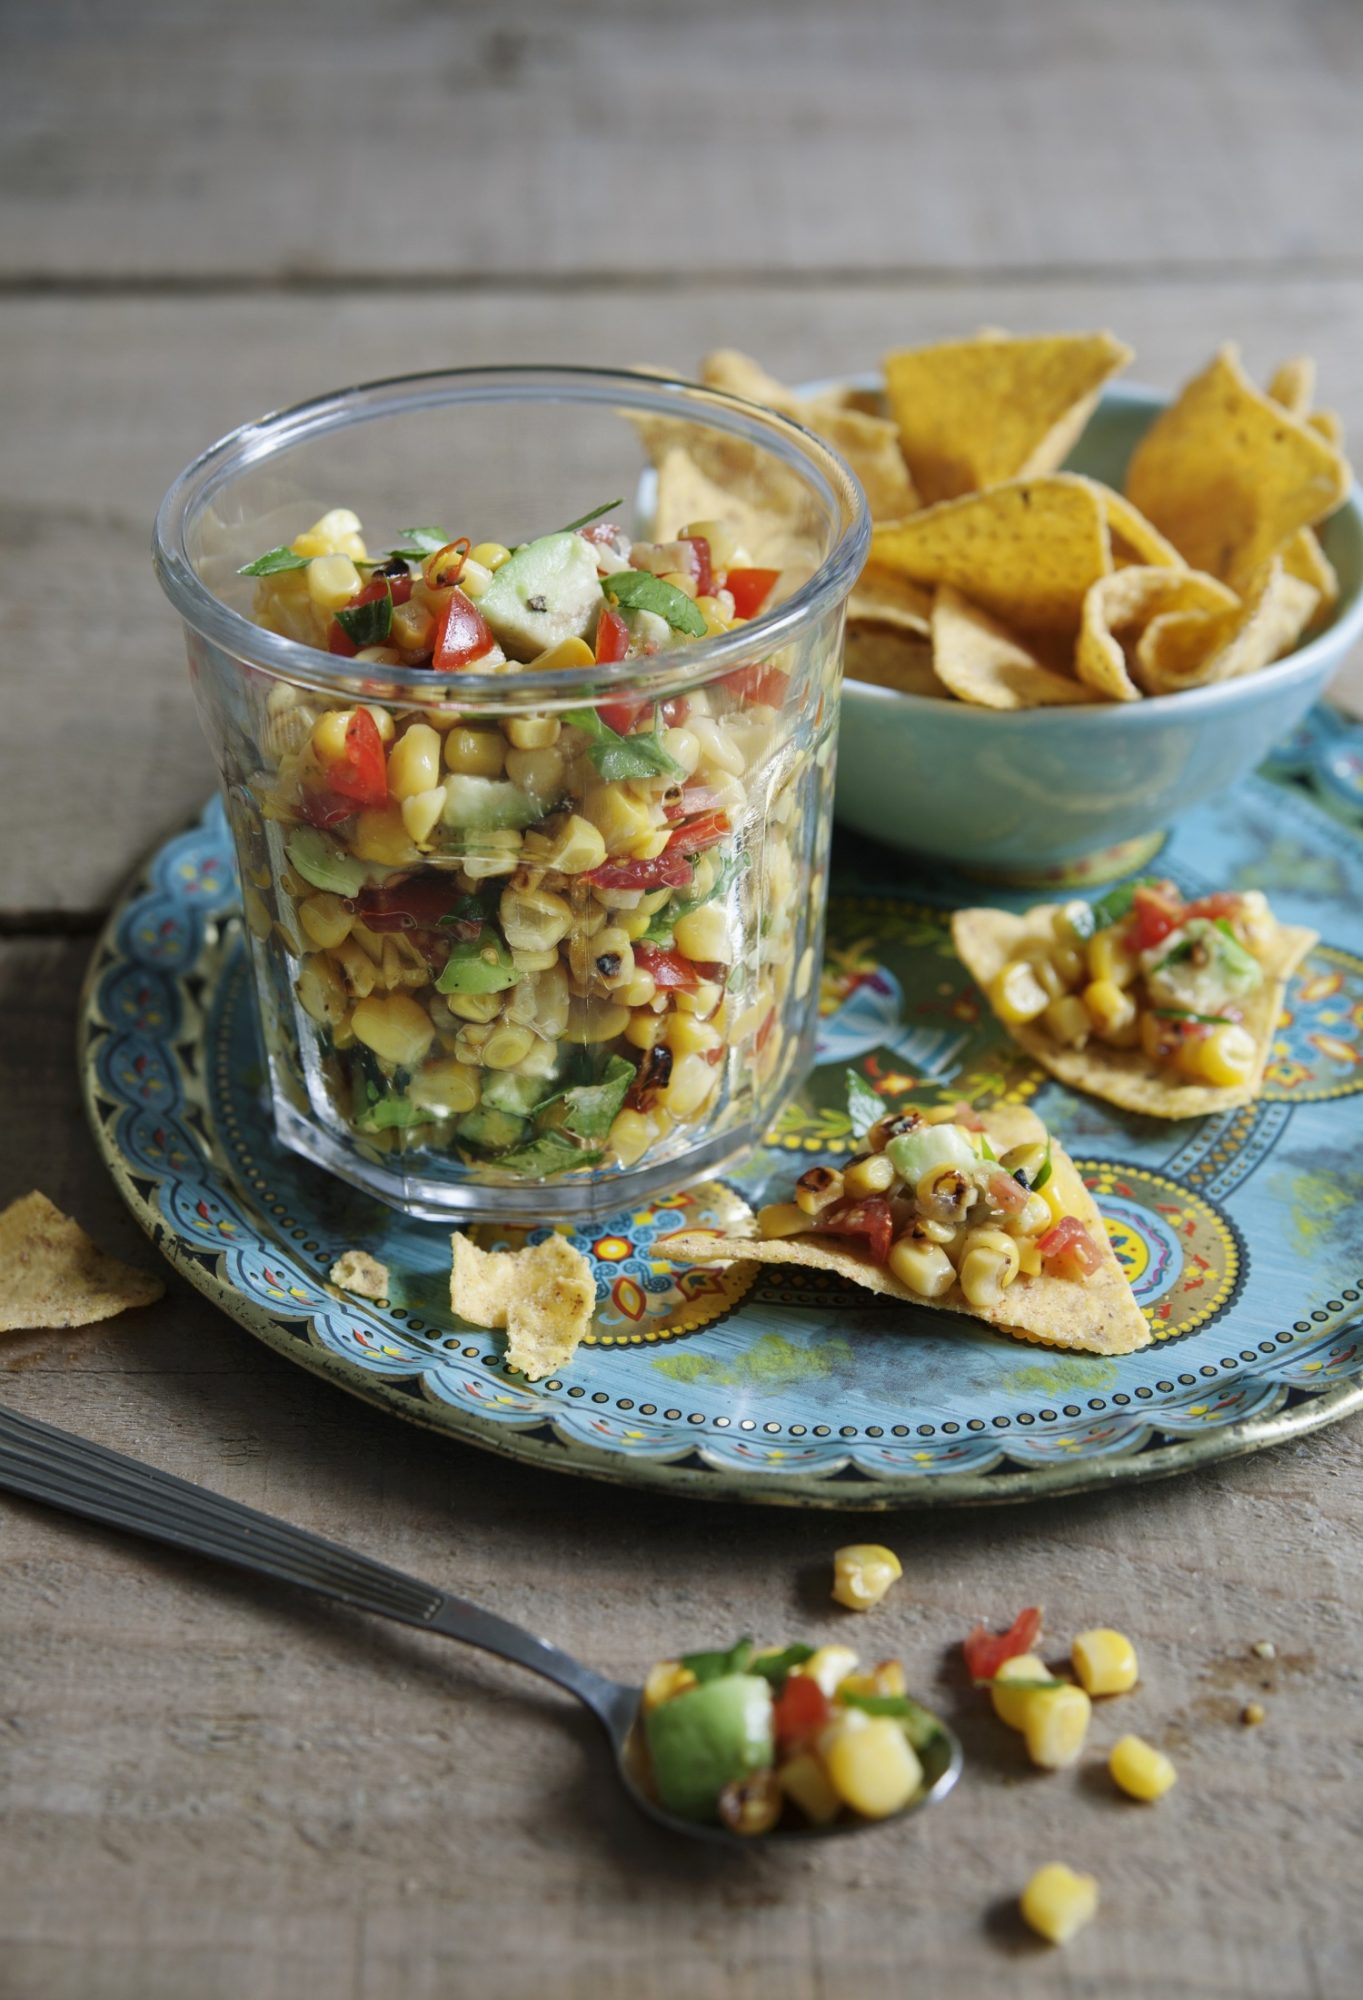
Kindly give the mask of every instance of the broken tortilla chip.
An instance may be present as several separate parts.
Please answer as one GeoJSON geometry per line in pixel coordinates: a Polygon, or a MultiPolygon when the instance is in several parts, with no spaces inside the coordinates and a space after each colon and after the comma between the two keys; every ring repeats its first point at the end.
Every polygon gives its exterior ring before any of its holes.
{"type": "MultiPolygon", "coordinates": [[[[765,492],[751,456],[744,463],[737,457],[726,467],[717,448],[707,448],[707,464],[703,467],[686,447],[673,441],[657,452],[653,534],[658,539],[670,539],[694,521],[722,521],[753,564],[769,565],[784,573],[773,596],[787,596],[795,578],[803,579],[817,567],[819,543],[814,527],[792,504],[789,493],[765,492]]],[[[660,432],[650,426],[650,445],[659,445],[660,432]]],[[[670,432],[694,431],[696,427],[673,424],[670,432]]]]}
{"type": "Polygon", "coordinates": [[[949,692],[935,673],[931,643],[927,638],[907,632],[872,626],[849,626],[846,632],[844,658],[844,679],[890,688],[900,693],[946,699],[949,692]]]}
{"type": "Polygon", "coordinates": [[[1309,416],[1314,402],[1316,382],[1316,365],[1312,356],[1300,355],[1289,359],[1276,368],[1267,386],[1267,395],[1294,415],[1303,419],[1309,416]]]}
{"type": "Polygon", "coordinates": [[[1052,472],[1061,464],[1087,422],[1104,383],[1131,359],[1131,350],[1109,333],[1016,337],[992,331],[974,338],[890,353],[884,361],[887,394],[910,473],[927,503],[951,499],[1008,481],[1052,472]]]}
{"type": "Polygon", "coordinates": [[[452,1236],[451,1304],[455,1313],[473,1325],[508,1332],[507,1362],[535,1382],[568,1365],[590,1325],[595,1301],[595,1279],[588,1259],[562,1236],[553,1233],[539,1243],[508,1251],[484,1251],[459,1232],[452,1236]]]}
{"type": "Polygon", "coordinates": [[[1256,672],[1291,650],[1320,607],[1320,594],[1314,586],[1287,572],[1281,560],[1275,557],[1252,583],[1243,603],[1231,612],[1172,611],[1152,619],[1136,644],[1132,670],[1143,688],[1152,695],[1172,694],[1191,687],[1209,685],[1256,672]]]}
{"type": "Polygon", "coordinates": [[[343,1252],[330,1267],[329,1279],[332,1284],[355,1295],[381,1303],[387,1303],[390,1295],[390,1273],[386,1266],[365,1250],[351,1249],[343,1252]]]}
{"type": "Polygon", "coordinates": [[[1228,587],[1209,576],[1182,568],[1131,566],[1095,581],[1085,599],[1082,624],[1074,659],[1079,680],[1108,698],[1121,701],[1140,699],[1141,689],[1130,676],[1122,633],[1133,637],[1158,615],[1178,613],[1235,614],[1239,601],[1228,587]]]}
{"type": "Polygon", "coordinates": [[[932,506],[900,522],[875,528],[870,555],[875,563],[921,585],[951,585],[979,607],[1018,631],[1072,635],[1078,630],[1084,597],[1091,584],[1111,569],[1111,552],[1105,517],[1092,483],[1067,474],[1031,480],[1018,480],[932,506]]]}
{"type": "Polygon", "coordinates": [[[932,611],[932,665],[940,681],[960,700],[996,710],[1019,710],[1051,705],[1080,704],[1096,700],[1093,690],[1043,664],[997,621],[975,607],[948,585],[941,585],[934,596],[932,611]]]}
{"type": "MultiPolygon", "coordinates": [[[[849,1239],[815,1235],[768,1240],[695,1231],[680,1233],[668,1241],[668,1256],[679,1262],[710,1263],[736,1261],[813,1268],[831,1272],[874,1292],[931,1311],[946,1311],[986,1322],[1000,1332],[1047,1346],[1108,1355],[1129,1353],[1148,1345],[1152,1335],[1112,1248],[1100,1212],[1063,1147],[1051,1139],[1053,1185],[1065,1212],[1083,1222],[1104,1260],[1086,1282],[1044,1275],[1017,1278],[1003,1293],[997,1306],[986,1311],[970,1306],[957,1284],[942,1296],[929,1301],[909,1289],[849,1239]]],[[[1022,1106],[998,1105],[984,1114],[989,1141],[1000,1154],[1017,1145],[1046,1139],[1046,1129],[1034,1113],[1022,1106]]]]}
{"type": "Polygon", "coordinates": [[[932,594],[930,590],[878,565],[868,564],[853,588],[847,607],[849,623],[876,625],[926,636],[930,633],[932,594]]]}
{"type": "Polygon", "coordinates": [[[10,1204],[0,1215],[0,1331],[79,1326],[106,1320],[127,1309],[152,1303],[164,1294],[164,1282],[101,1252],[76,1222],[62,1214],[41,1192],[35,1191],[10,1204]]]}
{"type": "Polygon", "coordinates": [[[1156,419],[1133,453],[1126,478],[1126,495],[1178,549],[1192,567],[1208,572],[1242,593],[1256,572],[1292,534],[1331,513],[1348,492],[1349,472],[1344,459],[1320,434],[1255,387],[1242,370],[1235,347],[1227,345],[1156,419]]]}
{"type": "Polygon", "coordinates": [[[1316,589],[1320,600],[1315,617],[1323,610],[1332,608],[1338,601],[1340,590],[1338,574],[1323,548],[1315,529],[1307,527],[1300,530],[1283,545],[1280,556],[1285,572],[1316,589]]]}
{"type": "MultiPolygon", "coordinates": [[[[1141,1047],[1118,1048],[1091,1039],[1082,1050],[1057,1043],[1039,1022],[1004,1023],[1008,1035],[1051,1075],[1073,1088],[1133,1112],[1166,1119],[1200,1117],[1249,1102],[1258,1094],[1282,1008],[1288,979],[1317,939],[1314,931],[1277,924],[1272,950],[1261,962],[1265,975],[1262,985],[1238,1001],[1243,1024],[1254,1040],[1257,1058],[1252,1073],[1240,1085],[1220,1086],[1185,1079],[1153,1062],[1141,1047]]],[[[1053,946],[1056,906],[1042,904],[1020,916],[990,907],[958,910],[951,919],[955,951],[987,998],[996,977],[1010,961],[1053,946]]]]}
{"type": "Polygon", "coordinates": [[[1174,545],[1155,528],[1126,497],[1097,480],[1087,480],[1098,496],[1107,522],[1115,559],[1120,558],[1145,566],[1186,568],[1184,559],[1174,545]]]}

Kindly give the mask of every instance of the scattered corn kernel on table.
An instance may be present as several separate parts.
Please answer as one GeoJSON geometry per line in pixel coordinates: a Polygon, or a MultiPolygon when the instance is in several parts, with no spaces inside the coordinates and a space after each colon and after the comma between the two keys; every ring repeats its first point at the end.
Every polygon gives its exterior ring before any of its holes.
{"type": "MultiPolygon", "coordinates": [[[[829,1601],[832,1549],[867,1532],[854,1518],[702,1506],[553,1479],[406,1429],[281,1362],[174,1278],[160,1304],[87,1331],[4,1336],[0,1400],[327,1533],[523,1620],[613,1673],[638,1674],[677,1643],[800,1633],[906,1659],[917,1692],[958,1722],[969,1764],[958,1795],[922,1820],[830,1848],[743,1857],[675,1843],[634,1815],[587,1720],[509,1669],[6,1502],[0,1506],[0,1991],[16,2000],[400,2000],[454,1993],[803,1999],[871,1990],[970,2000],[981,1993],[1335,1998],[1356,1993],[1363,1938],[1357,1884],[1363,1430],[1357,1423],[1169,1483],[1016,1510],[878,1518],[905,1576],[864,1622],[829,1601]],[[1053,1640],[1112,1623],[1137,1640],[1142,1682],[1096,1729],[1084,1764],[1044,1776],[963,1682],[959,1638],[1037,1601],[1053,1640]],[[1099,1916],[1058,1957],[1022,1928],[1016,1898],[1037,1864],[1054,1859],[1099,1877],[1099,1916]],[[1102,1757],[1128,1731],[1173,1754],[1181,1781],[1158,1805],[1117,1797],[1102,1757]]],[[[1095,9],[1080,0],[889,10],[870,0],[693,11],[664,24],[603,4],[448,17],[443,11],[128,5],[103,24],[69,0],[6,14],[10,121],[0,202],[7,373],[4,779],[0,794],[5,1133],[0,1204],[38,1184],[113,1252],[151,1262],[85,1132],[71,1055],[77,986],[99,917],[139,854],[211,789],[175,630],[145,559],[151,513],[167,481],[200,445],[242,418],[344,380],[490,357],[693,365],[708,346],[741,342],[792,380],[872,364],[885,347],[977,326],[1119,325],[1165,389],[1235,335],[1256,370],[1308,348],[1350,430],[1363,431],[1363,275],[1356,239],[1363,32],[1347,0],[1095,9]]],[[[1358,665],[1338,694],[1363,710],[1358,665]]]]}

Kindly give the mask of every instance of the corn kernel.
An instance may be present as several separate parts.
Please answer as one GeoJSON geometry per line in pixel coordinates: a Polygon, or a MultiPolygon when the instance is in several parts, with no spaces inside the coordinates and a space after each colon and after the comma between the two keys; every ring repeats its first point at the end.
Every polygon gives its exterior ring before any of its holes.
{"type": "Polygon", "coordinates": [[[655,1664],[649,1671],[642,1690],[642,1708],[645,1713],[649,1713],[667,1701],[697,1685],[697,1676],[677,1660],[665,1660],[655,1664]]]}
{"type": "Polygon", "coordinates": [[[1082,1048],[1091,1036],[1093,1023],[1083,1000],[1076,995],[1068,994],[1048,1002],[1043,1015],[1043,1025],[1051,1038],[1065,1047],[1082,1048]]]}
{"type": "Polygon", "coordinates": [[[401,812],[404,828],[410,838],[419,846],[427,841],[441,819],[446,801],[446,788],[442,784],[402,799],[401,812]]]}
{"type": "Polygon", "coordinates": [[[361,588],[361,579],[354,563],[349,557],[337,554],[327,554],[316,557],[309,565],[307,576],[309,596],[320,611],[332,613],[344,607],[361,588]]]}
{"type": "Polygon", "coordinates": [[[440,782],[442,745],[440,735],[426,723],[416,722],[407,727],[388,755],[387,764],[388,787],[392,796],[400,800],[434,789],[440,782]]]}
{"type": "Polygon", "coordinates": [[[778,1767],[777,1778],[783,1794],[790,1799],[813,1825],[824,1826],[835,1820],[842,1808],[842,1801],[834,1789],[820,1760],[812,1752],[806,1751],[788,1759],[778,1767]]]}
{"type": "Polygon", "coordinates": [[[1026,1885],[1020,1901],[1021,1914],[1030,1928],[1053,1944],[1064,1944],[1095,1916],[1098,1900],[1098,1889],[1095,1877],[1077,1873],[1063,1863],[1049,1863],[1037,1870],[1026,1885]]]}
{"type": "Polygon", "coordinates": [[[506,744],[499,728],[456,727],[449,730],[444,737],[444,759],[450,770],[463,774],[491,777],[500,777],[503,767],[506,744]]]}
{"type": "Polygon", "coordinates": [[[860,1727],[838,1727],[821,1747],[830,1785],[846,1805],[866,1818],[883,1819],[901,1811],[923,1786],[923,1769],[900,1724],[891,1717],[871,1717],[860,1727]]]}
{"type": "Polygon", "coordinates": [[[556,715],[527,715],[510,718],[505,725],[505,734],[512,747],[519,750],[538,750],[556,745],[562,732],[562,723],[556,715]]]}
{"type": "Polygon", "coordinates": [[[764,1240],[778,1240],[808,1232],[812,1226],[812,1218],[794,1202],[769,1204],[760,1209],[756,1218],[759,1237],[764,1240]]]}
{"type": "Polygon", "coordinates": [[[1153,1802],[1163,1796],[1177,1781],[1177,1770],[1169,1757],[1134,1735],[1125,1735],[1113,1746],[1109,1758],[1109,1771],[1115,1783],[1129,1796],[1144,1802],[1153,1802]]]}
{"type": "Polygon", "coordinates": [[[1008,962],[989,984],[989,997],[995,1012],[1002,1021],[1011,1025],[1026,1023],[1044,1012],[1051,1000],[1038,978],[1035,967],[1028,961],[1019,959],[1008,962]]]}
{"type": "Polygon", "coordinates": [[[469,559],[478,563],[493,573],[511,558],[511,550],[504,545],[493,542],[483,542],[474,546],[469,553],[469,559]]]}
{"type": "Polygon", "coordinates": [[[592,648],[581,638],[569,637],[549,648],[530,662],[526,668],[527,672],[548,672],[593,665],[596,659],[592,648]]]}
{"type": "Polygon", "coordinates": [[[1054,1770],[1065,1768],[1076,1760],[1082,1749],[1091,1714],[1091,1701],[1083,1689],[1066,1684],[1053,1689],[1033,1691],[1024,1715],[1023,1732],[1029,1758],[1040,1768],[1054,1770]]]}
{"type": "Polygon", "coordinates": [[[858,1199],[887,1193],[896,1178],[894,1167],[885,1153],[869,1153],[852,1159],[843,1170],[844,1189],[849,1198],[858,1199]]]}
{"type": "Polygon", "coordinates": [[[331,765],[346,758],[348,753],[346,733],[355,711],[351,708],[324,711],[317,719],[312,730],[312,749],[322,764],[331,765]]]}
{"type": "Polygon", "coordinates": [[[1089,976],[1092,980],[1110,982],[1124,989],[1135,983],[1139,970],[1138,961],[1117,928],[1113,927],[1098,932],[1088,943],[1085,954],[1089,976]]]}
{"type": "Polygon", "coordinates": [[[349,934],[354,920],[352,911],[347,910],[341,898],[327,891],[309,897],[298,908],[299,921],[306,936],[317,949],[331,949],[342,943],[349,934]]]}
{"type": "Polygon", "coordinates": [[[687,1054],[674,1061],[670,1079],[661,1096],[661,1103],[674,1119],[687,1119],[696,1115],[714,1091],[718,1078],[717,1070],[699,1054],[687,1054]]]}
{"type": "Polygon", "coordinates": [[[478,1071],[451,1058],[439,1058],[425,1063],[409,1089],[410,1097],[420,1108],[448,1115],[462,1114],[473,1109],[479,1103],[480,1081],[478,1071]]]}
{"type": "Polygon", "coordinates": [[[854,1611],[868,1610],[882,1601],[893,1583],[902,1576],[902,1565],[892,1551],[881,1545],[850,1545],[836,1550],[834,1557],[834,1578],[832,1594],[835,1601],[854,1611]]]}
{"type": "MultiPolygon", "coordinates": [[[[703,1055],[721,1046],[721,1036],[713,1026],[688,1015],[673,1013],[665,1017],[663,1040],[675,1056],[698,1054],[703,1055]]],[[[630,1005],[641,1004],[631,1000],[630,1005]]]]}
{"type": "Polygon", "coordinates": [[[1101,1696],[1129,1691],[1137,1683],[1138,1663],[1134,1646],[1121,1632],[1108,1628],[1096,1628],[1081,1633],[1072,1641],[1071,1658],[1080,1683],[1088,1694],[1101,1696]]]}
{"type": "Polygon", "coordinates": [[[645,1153],[657,1135],[650,1116],[625,1107],[616,1116],[611,1125],[609,1137],[610,1150],[617,1163],[622,1166],[632,1165],[645,1153]]]}
{"type": "Polygon", "coordinates": [[[903,1236],[892,1245],[888,1258],[888,1267],[901,1284],[922,1298],[933,1299],[943,1296],[955,1283],[956,1271],[944,1249],[936,1244],[903,1236]]]}
{"type": "Polygon", "coordinates": [[[416,598],[411,598],[406,603],[393,607],[390,637],[393,644],[404,652],[423,654],[431,650],[435,636],[435,621],[428,607],[416,598]]]}
{"type": "Polygon", "coordinates": [[[396,1067],[414,1069],[422,1062],[434,1038],[434,1024],[424,1008],[404,993],[385,997],[374,996],[361,1000],[355,1007],[352,1022],[356,1036],[380,1058],[396,1067]]]}
{"type": "Polygon", "coordinates": [[[1024,1730],[1029,1704],[1041,1690],[1028,1686],[1009,1688],[1008,1682],[1031,1682],[1050,1681],[1053,1677],[1042,1659],[1033,1653],[1014,1656],[1004,1661],[997,1670],[990,1691],[991,1701],[996,1715],[1007,1726],[1018,1731],[1024,1730]]]}
{"type": "Polygon", "coordinates": [[[1227,1023],[1212,1029],[1204,1035],[1183,1037],[1179,1045],[1177,1059],[1178,1068],[1189,1076],[1217,1087],[1234,1087],[1245,1083],[1252,1076],[1257,1055],[1255,1043],[1248,1030],[1238,1023],[1227,1023]]]}
{"type": "Polygon", "coordinates": [[[359,813],[351,841],[351,850],[357,859],[393,867],[413,866],[422,858],[404,824],[400,805],[395,801],[381,808],[367,809],[359,813]]]}
{"type": "Polygon", "coordinates": [[[1097,1034],[1105,1039],[1112,1035],[1119,1035],[1135,1024],[1137,1011],[1135,1001],[1131,994],[1109,980],[1098,979],[1089,983],[1084,989],[1081,998],[1097,1034]]]}
{"type": "Polygon", "coordinates": [[[859,1666],[858,1655],[849,1647],[834,1644],[819,1647],[803,1665],[795,1670],[814,1680],[828,1699],[832,1698],[841,1682],[859,1666]]]}
{"type": "Polygon", "coordinates": [[[999,1304],[1004,1290],[1018,1275],[1020,1263],[1017,1241],[1004,1231],[991,1228],[971,1229],[965,1237],[959,1267],[959,1280],[967,1302],[978,1310],[991,1310],[999,1304]]]}

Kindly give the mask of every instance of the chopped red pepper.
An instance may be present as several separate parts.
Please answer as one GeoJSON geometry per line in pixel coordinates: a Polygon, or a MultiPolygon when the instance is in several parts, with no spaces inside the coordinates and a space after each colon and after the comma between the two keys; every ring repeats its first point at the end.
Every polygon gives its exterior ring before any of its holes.
{"type": "Polygon", "coordinates": [[[778,708],[784,704],[789,688],[789,674],[766,663],[741,668],[720,676],[721,683],[740,701],[755,704],[759,703],[778,708]]]}
{"type": "Polygon", "coordinates": [[[694,556],[696,593],[698,597],[714,595],[714,578],[710,544],[707,537],[693,535],[680,537],[681,541],[691,548],[694,556]]]}
{"type": "Polygon", "coordinates": [[[759,1056],[764,1049],[776,1024],[776,1011],[774,1007],[767,1013],[756,1034],[754,1045],[755,1053],[759,1056]]]}
{"type": "Polygon", "coordinates": [[[472,545],[467,537],[458,537],[425,559],[423,573],[428,587],[433,590],[457,585],[472,545]]]}
{"type": "Polygon", "coordinates": [[[661,714],[664,724],[670,727],[679,727],[685,723],[690,712],[690,703],[686,697],[676,697],[661,703],[661,714]]]}
{"type": "Polygon", "coordinates": [[[359,706],[352,713],[345,732],[345,755],[327,767],[326,776],[329,791],[362,807],[378,807],[387,803],[388,791],[385,754],[377,726],[368,709],[359,706]]]}
{"type": "MultiPolygon", "coordinates": [[[[621,614],[609,605],[600,612],[596,631],[595,650],[598,663],[613,663],[626,659],[630,641],[630,629],[621,614]]],[[[621,726],[613,722],[609,724],[624,734],[629,725],[621,726]]],[[[645,704],[640,701],[635,708],[636,715],[645,704]]],[[[603,706],[599,711],[605,719],[609,719],[603,706]]]]}
{"type": "Polygon", "coordinates": [[[827,1724],[832,1712],[831,1704],[817,1681],[807,1674],[792,1672],[787,1677],[782,1690],[773,1707],[773,1720],[777,1743],[783,1749],[791,1748],[812,1738],[827,1724]]]}
{"type": "Polygon", "coordinates": [[[308,823],[322,830],[328,830],[353,815],[356,810],[355,803],[330,791],[313,791],[302,787],[299,808],[301,815],[308,823]]]}
{"type": "Polygon", "coordinates": [[[690,885],[694,872],[687,856],[665,850],[661,855],[650,859],[609,861],[583,875],[580,879],[601,888],[626,890],[631,889],[651,890],[662,887],[685,887],[690,885]]]}
{"type": "Polygon", "coordinates": [[[327,642],[328,650],[331,654],[351,659],[357,655],[358,648],[341,626],[333,617],[328,628],[327,642]]]}
{"type": "Polygon", "coordinates": [[[484,924],[480,916],[453,925],[441,923],[466,896],[452,875],[431,873],[409,877],[404,882],[364,885],[356,899],[357,913],[368,928],[377,933],[443,928],[451,940],[476,936],[484,924]]]}
{"type": "Polygon", "coordinates": [[[1241,913],[1243,900],[1239,893],[1227,891],[1218,891],[1199,898],[1187,905],[1182,912],[1181,922],[1193,918],[1204,918],[1214,921],[1225,919],[1232,919],[1241,913]]]}
{"type": "Polygon", "coordinates": [[[728,570],[724,586],[734,598],[736,616],[746,619],[753,617],[769,595],[780,574],[779,570],[760,568],[742,568],[728,570]]]}
{"type": "Polygon", "coordinates": [[[678,852],[688,855],[695,855],[717,844],[728,836],[731,829],[727,812],[714,811],[686,821],[675,828],[669,839],[667,852],[678,852]]]}
{"type": "Polygon", "coordinates": [[[448,604],[440,614],[432,665],[436,672],[450,672],[463,668],[492,650],[495,642],[491,629],[470,599],[455,587],[448,604]]]}
{"type": "Polygon", "coordinates": [[[1038,1240],[1037,1247],[1044,1264],[1063,1264],[1073,1267],[1078,1275],[1090,1275],[1098,1270],[1102,1261],[1101,1253],[1084,1224],[1076,1216],[1063,1217],[1038,1240]]]}
{"type": "Polygon", "coordinates": [[[1031,1607],[1021,1611],[1007,1632],[1000,1634],[990,1633],[982,1624],[976,1626],[962,1643],[967,1670],[973,1680],[993,1680],[1006,1660],[1031,1652],[1040,1634],[1042,1615],[1039,1607],[1031,1607]]]}
{"type": "Polygon", "coordinates": [[[1127,941],[1134,951],[1140,952],[1159,944],[1182,922],[1185,914],[1177,891],[1172,884],[1165,883],[1158,885],[1141,884],[1136,888],[1126,934],[1127,941]]]}
{"type": "Polygon", "coordinates": [[[860,1201],[840,1201],[820,1213],[817,1219],[817,1227],[820,1232],[853,1236],[865,1236],[872,1259],[881,1266],[887,1262],[894,1235],[892,1211],[888,1200],[882,1196],[872,1196],[860,1201]]]}

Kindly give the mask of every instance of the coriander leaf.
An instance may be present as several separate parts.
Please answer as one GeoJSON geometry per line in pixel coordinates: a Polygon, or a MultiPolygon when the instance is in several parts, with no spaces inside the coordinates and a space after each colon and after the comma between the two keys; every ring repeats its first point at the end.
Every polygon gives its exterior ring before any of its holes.
{"type": "Polygon", "coordinates": [[[435,553],[448,545],[450,538],[442,528],[430,526],[400,527],[398,533],[401,540],[391,554],[405,556],[422,556],[435,553]]]}
{"type": "Polygon", "coordinates": [[[637,1074],[635,1065],[621,1056],[613,1054],[600,1081],[567,1088],[540,1102],[537,1113],[553,1105],[552,1128],[566,1132],[581,1140],[594,1141],[604,1140],[637,1074]]]}
{"type": "Polygon", "coordinates": [[[560,532],[573,532],[582,528],[601,518],[615,508],[623,504],[622,498],[618,497],[611,501],[604,503],[570,523],[560,532]]]}
{"type": "Polygon", "coordinates": [[[358,650],[381,644],[387,639],[391,631],[393,605],[391,589],[387,589],[381,598],[350,607],[344,607],[335,613],[336,622],[358,650]]]}
{"type": "Polygon", "coordinates": [[[642,936],[642,941],[672,947],[675,925],[678,920],[728,892],[733,883],[751,865],[751,855],[745,851],[728,851],[723,857],[708,890],[698,896],[681,898],[675,896],[655,913],[642,936]]]}
{"type": "Polygon", "coordinates": [[[915,1748],[921,1749],[940,1731],[936,1718],[907,1696],[866,1694],[838,1689],[837,1699],[840,1704],[860,1709],[874,1716],[885,1716],[901,1721],[906,1735],[915,1748]]]}
{"type": "Polygon", "coordinates": [[[1122,920],[1131,913],[1137,889],[1151,886],[1160,878],[1142,877],[1131,883],[1120,885],[1095,902],[1091,907],[1096,929],[1104,929],[1122,920]]]}
{"type": "Polygon", "coordinates": [[[979,1137],[981,1158],[987,1162],[997,1164],[998,1158],[985,1134],[981,1133],[979,1137]]]}
{"type": "Polygon", "coordinates": [[[687,775],[663,747],[656,734],[620,735],[605,723],[593,707],[565,712],[562,720],[589,735],[588,754],[600,776],[611,782],[661,775],[683,782],[687,775]]]}
{"type": "Polygon", "coordinates": [[[663,618],[672,629],[696,637],[704,637],[707,629],[705,619],[694,601],[681,590],[648,572],[630,569],[617,572],[603,579],[602,588],[608,600],[623,608],[649,611],[663,618]]]}
{"type": "Polygon", "coordinates": [[[728,1650],[703,1651],[680,1656],[680,1664],[693,1673],[700,1685],[726,1675],[745,1671],[753,1649],[753,1639],[744,1636],[728,1650]]]}
{"type": "Polygon", "coordinates": [[[884,1115],[886,1107],[878,1092],[856,1071],[850,1067],[845,1071],[848,1113],[854,1136],[860,1138],[884,1115]]]}
{"type": "Polygon", "coordinates": [[[525,1144],[499,1156],[493,1155],[488,1163],[508,1172],[537,1177],[544,1177],[569,1169],[596,1165],[603,1157],[601,1150],[584,1151],[559,1132],[542,1132],[525,1144]]]}
{"type": "Polygon", "coordinates": [[[432,1112],[413,1104],[407,1097],[400,1095],[387,1095],[368,1105],[355,1120],[358,1130],[370,1132],[392,1129],[406,1129],[432,1120],[432,1112]]]}
{"type": "Polygon", "coordinates": [[[257,577],[307,568],[312,558],[298,555],[289,547],[281,545],[267,552],[253,561],[239,568],[238,575],[257,577]]]}
{"type": "Polygon", "coordinates": [[[1210,1025],[1226,1025],[1230,1017],[1211,1014],[1196,1013],[1192,1010],[1175,1007],[1157,1007],[1152,1010],[1157,1017],[1176,1020],[1185,1020],[1210,1025]]]}
{"type": "Polygon", "coordinates": [[[1031,1691],[1047,1691],[1073,1684],[1053,1678],[996,1677],[977,1677],[971,1682],[974,1687],[984,1689],[1004,1688],[1008,1690],[1031,1691]]]}
{"type": "Polygon", "coordinates": [[[779,1651],[754,1657],[747,1662],[745,1671],[779,1685],[784,1683],[792,1668],[805,1664],[813,1655],[815,1649],[802,1642],[794,1642],[779,1651]]]}
{"type": "Polygon", "coordinates": [[[1048,1133],[1044,1160],[1031,1186],[1032,1192],[1039,1192],[1051,1178],[1053,1169],[1052,1154],[1052,1136],[1048,1133]]]}

